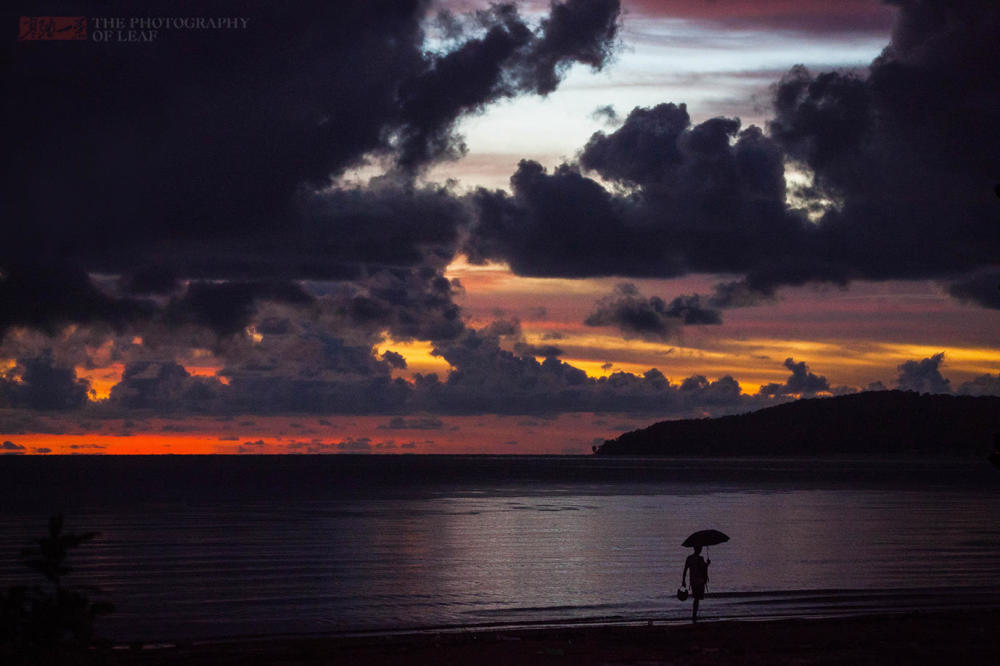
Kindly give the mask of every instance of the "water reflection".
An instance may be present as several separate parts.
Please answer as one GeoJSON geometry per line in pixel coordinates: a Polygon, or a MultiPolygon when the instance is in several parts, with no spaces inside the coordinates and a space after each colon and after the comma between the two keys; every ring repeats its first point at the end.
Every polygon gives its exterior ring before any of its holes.
{"type": "MultiPolygon", "coordinates": [[[[687,535],[708,525],[731,536],[728,543],[708,548],[713,565],[703,617],[800,615],[1000,602],[1000,486],[952,482],[937,469],[934,487],[888,480],[872,471],[851,473],[869,479],[855,487],[820,481],[824,474],[804,462],[766,461],[756,473],[746,460],[722,464],[721,479],[712,476],[715,462],[657,462],[662,480],[623,480],[617,475],[640,465],[636,460],[607,472],[576,462],[575,482],[529,466],[519,475],[517,464],[505,460],[502,478],[480,468],[447,484],[436,477],[401,494],[399,485],[367,486],[355,493],[317,487],[311,498],[297,492],[266,497],[249,492],[220,501],[207,489],[194,488],[186,502],[146,501],[81,503],[72,523],[103,534],[75,563],[81,578],[102,587],[120,610],[104,624],[108,633],[121,639],[432,626],[459,624],[649,618],[684,620],[691,610],[673,597],[687,550],[679,546],[687,535]],[[747,476],[741,488],[733,481],[730,467],[747,476]]],[[[0,555],[14,554],[44,526],[44,515],[21,510],[0,515],[0,555]]],[[[9,557],[0,562],[0,585],[12,582],[18,574],[9,557]]]]}

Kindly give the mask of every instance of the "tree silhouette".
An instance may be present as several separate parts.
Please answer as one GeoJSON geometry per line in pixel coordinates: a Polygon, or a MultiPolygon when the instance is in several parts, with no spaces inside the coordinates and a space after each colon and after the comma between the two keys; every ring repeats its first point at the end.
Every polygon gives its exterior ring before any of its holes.
{"type": "Polygon", "coordinates": [[[64,518],[60,513],[50,518],[48,536],[36,539],[37,547],[22,549],[21,558],[25,565],[44,576],[59,589],[61,577],[71,571],[66,563],[66,559],[71,549],[97,536],[98,532],[72,533],[62,533],[64,518]]]}
{"type": "Polygon", "coordinates": [[[35,545],[23,550],[20,557],[22,563],[45,578],[49,585],[15,585],[0,593],[0,663],[8,664],[81,663],[89,656],[86,651],[94,642],[94,622],[97,617],[113,611],[113,604],[101,601],[91,602],[86,593],[99,591],[91,586],[66,586],[62,579],[72,571],[67,562],[70,551],[97,536],[97,532],[63,533],[64,520],[62,514],[50,517],[48,534],[35,540],[35,545]]]}

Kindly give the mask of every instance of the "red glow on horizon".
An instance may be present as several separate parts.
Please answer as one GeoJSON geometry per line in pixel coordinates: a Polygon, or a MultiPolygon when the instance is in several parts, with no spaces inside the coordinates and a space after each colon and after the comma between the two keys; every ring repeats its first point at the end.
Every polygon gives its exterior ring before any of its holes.
{"type": "Polygon", "coordinates": [[[0,434],[0,438],[14,442],[28,455],[147,455],[166,454],[189,455],[270,454],[505,454],[526,455],[549,454],[589,454],[596,440],[617,436],[625,423],[643,425],[650,419],[608,414],[575,413],[548,417],[485,414],[481,415],[333,416],[237,416],[227,420],[197,416],[167,419],[161,418],[94,421],[88,431],[67,427],[65,433],[0,434]]]}

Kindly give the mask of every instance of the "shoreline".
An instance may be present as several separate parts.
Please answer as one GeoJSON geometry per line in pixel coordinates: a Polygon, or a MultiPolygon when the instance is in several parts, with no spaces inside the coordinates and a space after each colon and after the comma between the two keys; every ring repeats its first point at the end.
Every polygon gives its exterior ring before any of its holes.
{"type": "Polygon", "coordinates": [[[961,659],[964,664],[1000,664],[1000,608],[971,610],[929,611],[822,618],[707,620],[697,624],[670,622],[648,624],[567,626],[554,623],[549,626],[506,628],[459,628],[397,633],[256,637],[165,645],[145,644],[100,653],[101,662],[112,666],[181,664],[250,666],[268,664],[452,664],[498,665],[644,663],[698,664],[939,664],[961,659]]]}

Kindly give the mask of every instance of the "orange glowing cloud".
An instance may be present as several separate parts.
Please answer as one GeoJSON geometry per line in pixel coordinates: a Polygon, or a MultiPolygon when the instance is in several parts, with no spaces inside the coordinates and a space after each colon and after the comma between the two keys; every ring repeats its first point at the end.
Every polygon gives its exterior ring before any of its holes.
{"type": "MultiPolygon", "coordinates": [[[[944,352],[946,365],[955,383],[1000,370],[1000,361],[993,345],[999,312],[957,304],[933,282],[854,282],[849,289],[810,286],[783,289],[775,300],[753,307],[724,310],[722,326],[685,326],[675,338],[663,341],[627,340],[616,329],[584,326],[583,322],[599,299],[624,280],[613,278],[568,280],[519,277],[502,264],[472,265],[460,256],[448,268],[448,276],[460,278],[467,291],[458,299],[473,326],[482,327],[499,316],[518,317],[526,343],[539,346],[554,345],[564,352],[559,358],[597,378],[619,370],[639,374],[655,367],[675,383],[695,374],[715,379],[729,374],[750,394],[766,384],[783,382],[788,373],[782,362],[788,357],[807,362],[813,372],[827,377],[833,386],[864,387],[877,380],[891,386],[900,363],[944,352]]],[[[714,285],[728,276],[694,275],[672,280],[630,280],[643,295],[671,299],[682,294],[710,294],[714,285]]]]}
{"type": "Polygon", "coordinates": [[[375,348],[375,353],[380,356],[388,351],[400,354],[406,361],[406,369],[393,369],[393,378],[401,377],[407,380],[412,380],[413,376],[418,373],[424,375],[435,373],[441,378],[446,377],[451,368],[450,364],[441,357],[432,354],[434,346],[431,342],[417,340],[397,341],[386,335],[381,343],[375,348]]]}

